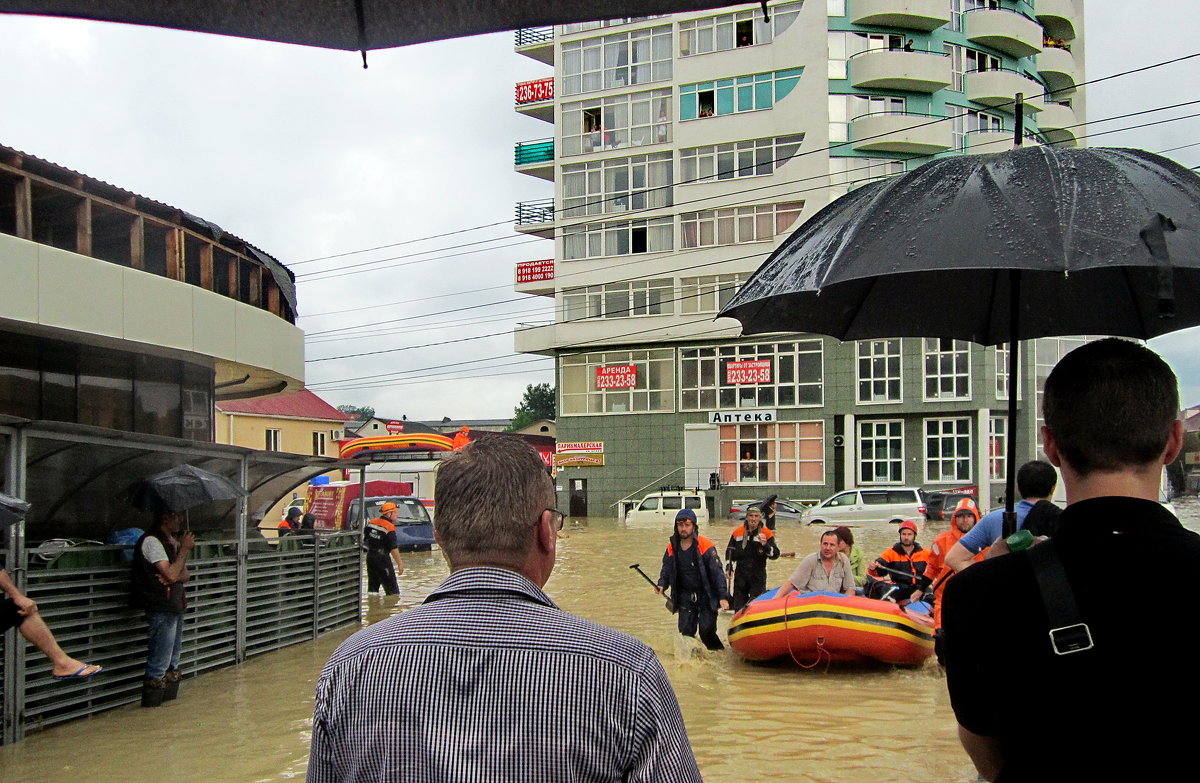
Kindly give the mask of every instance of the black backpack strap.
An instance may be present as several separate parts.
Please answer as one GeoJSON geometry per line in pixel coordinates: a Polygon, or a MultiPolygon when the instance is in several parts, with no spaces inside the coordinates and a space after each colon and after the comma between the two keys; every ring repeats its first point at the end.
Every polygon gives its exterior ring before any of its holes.
{"type": "Polygon", "coordinates": [[[1052,649],[1060,656],[1092,649],[1094,645],[1088,626],[1083,621],[1053,539],[1031,548],[1028,552],[1029,561],[1039,588],[1050,626],[1049,635],[1052,649]]]}

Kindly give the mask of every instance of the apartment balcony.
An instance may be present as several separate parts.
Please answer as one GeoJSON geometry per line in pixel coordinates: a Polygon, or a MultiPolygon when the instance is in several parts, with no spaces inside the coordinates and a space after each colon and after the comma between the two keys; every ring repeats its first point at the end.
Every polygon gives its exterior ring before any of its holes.
{"type": "Polygon", "coordinates": [[[856,88],[864,88],[925,93],[932,93],[950,86],[953,82],[951,58],[942,52],[873,49],[850,57],[850,82],[856,88]]]}
{"type": "Polygon", "coordinates": [[[1036,54],[1042,50],[1043,40],[1043,29],[1037,22],[1015,11],[1004,9],[976,8],[963,14],[966,38],[971,42],[989,47],[1015,57],[1027,57],[1036,54]]]}
{"type": "Polygon", "coordinates": [[[973,71],[965,74],[967,99],[985,106],[1000,108],[1012,114],[1015,96],[1019,93],[1023,95],[1025,110],[1036,112],[1043,110],[1045,88],[1041,83],[1020,72],[1003,70],[973,71]]]}
{"type": "Polygon", "coordinates": [[[514,289],[516,293],[530,294],[544,296],[553,296],[555,291],[555,259],[543,259],[534,261],[520,262],[516,264],[514,289]]]}
{"type": "MultiPolygon", "coordinates": [[[[972,130],[967,132],[962,142],[962,147],[961,151],[967,154],[990,154],[1004,152],[1014,148],[1014,133],[1010,130],[972,130]]],[[[1028,147],[1033,146],[1039,146],[1043,143],[1036,135],[1030,132],[1026,132],[1023,137],[1023,145],[1028,147]]]]}
{"type": "Polygon", "coordinates": [[[1077,118],[1073,109],[1070,105],[1051,102],[1047,102],[1044,109],[1037,118],[1039,128],[1047,143],[1057,146],[1077,146],[1079,141],[1078,136],[1079,131],[1077,118]]]}
{"type": "Polygon", "coordinates": [[[852,22],[859,25],[873,25],[925,31],[931,31],[949,23],[950,19],[950,4],[944,0],[851,0],[849,11],[852,22]]]}
{"type": "Polygon", "coordinates": [[[515,31],[515,51],[547,65],[554,66],[554,32],[553,27],[540,27],[538,28],[520,28],[515,31]]]}
{"type": "Polygon", "coordinates": [[[1037,55],[1036,64],[1037,70],[1049,89],[1054,92],[1073,90],[1077,87],[1077,67],[1074,55],[1068,50],[1056,47],[1047,47],[1037,55]]]}
{"type": "Polygon", "coordinates": [[[548,122],[554,123],[554,77],[546,77],[541,79],[520,82],[515,85],[515,107],[517,112],[548,122]]]}
{"type": "Polygon", "coordinates": [[[514,163],[516,171],[550,181],[554,181],[554,138],[516,143],[514,153],[514,163]]]}
{"type": "Polygon", "coordinates": [[[555,234],[555,211],[553,198],[521,202],[516,205],[515,216],[515,229],[519,232],[545,238],[553,238],[555,234]]]}
{"type": "Polygon", "coordinates": [[[1077,37],[1075,21],[1078,15],[1072,0],[1037,0],[1034,4],[1035,15],[1044,28],[1047,35],[1053,38],[1070,41],[1077,37]]]}
{"type": "Polygon", "coordinates": [[[952,127],[949,121],[940,121],[938,117],[917,113],[897,112],[893,113],[871,113],[853,118],[850,122],[850,139],[852,148],[861,151],[892,152],[915,154],[932,154],[945,151],[953,147],[952,127]]]}

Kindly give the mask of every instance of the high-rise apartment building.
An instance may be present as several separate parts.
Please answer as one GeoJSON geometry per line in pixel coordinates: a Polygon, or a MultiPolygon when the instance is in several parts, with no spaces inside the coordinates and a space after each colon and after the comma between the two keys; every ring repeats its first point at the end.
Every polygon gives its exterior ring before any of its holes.
{"type": "MultiPolygon", "coordinates": [[[[549,123],[548,138],[516,144],[516,171],[553,182],[553,198],[517,206],[517,231],[553,240],[553,259],[518,265],[516,291],[554,299],[554,322],[516,330],[517,351],[556,357],[559,440],[567,451],[560,480],[574,514],[609,515],[626,499],[662,485],[721,486],[716,502],[767,495],[815,499],[852,486],[920,486],[932,489],[977,485],[985,504],[1000,495],[1006,437],[1015,437],[1021,458],[1035,454],[1037,388],[1068,341],[1048,341],[1023,351],[1020,427],[1008,430],[1006,351],[942,339],[886,339],[844,343],[814,334],[741,337],[738,323],[714,314],[781,241],[829,202],[865,182],[913,169],[934,156],[1000,151],[1013,145],[1016,94],[1023,94],[1025,144],[1074,145],[1083,130],[1082,0],[811,0],[737,6],[701,12],[517,31],[516,52],[553,67],[553,75],[516,85],[516,111],[549,123]]],[[[897,301],[898,310],[973,306],[971,291],[947,290],[935,301],[897,301]]]]}

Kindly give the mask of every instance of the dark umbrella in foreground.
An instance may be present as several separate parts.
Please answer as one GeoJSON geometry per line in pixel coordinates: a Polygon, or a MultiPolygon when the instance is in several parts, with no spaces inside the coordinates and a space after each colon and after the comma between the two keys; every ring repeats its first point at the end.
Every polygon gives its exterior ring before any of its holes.
{"type": "MultiPolygon", "coordinates": [[[[834,202],[804,224],[772,254],[719,314],[740,320],[745,335],[772,332],[815,332],[847,340],[908,336],[954,338],[990,345],[1048,336],[1103,334],[1146,339],[1200,323],[1200,175],[1166,159],[1138,149],[1028,147],[998,154],[949,157],[933,161],[908,174],[865,186],[834,202]]],[[[1013,519],[1015,438],[1008,438],[1006,530],[1013,519]]],[[[1009,422],[1015,432],[1017,394],[1009,394],[1009,422]]],[[[1016,384],[1017,350],[1009,351],[1010,384],[1016,384]]]]}
{"type": "Polygon", "coordinates": [[[248,493],[225,477],[200,469],[188,464],[184,464],[169,470],[143,478],[133,486],[131,501],[135,507],[156,512],[180,512],[211,501],[234,500],[246,497],[248,493]]]}
{"type": "Polygon", "coordinates": [[[6,527],[20,521],[28,511],[30,507],[28,503],[16,497],[0,492],[0,532],[6,527]]]}

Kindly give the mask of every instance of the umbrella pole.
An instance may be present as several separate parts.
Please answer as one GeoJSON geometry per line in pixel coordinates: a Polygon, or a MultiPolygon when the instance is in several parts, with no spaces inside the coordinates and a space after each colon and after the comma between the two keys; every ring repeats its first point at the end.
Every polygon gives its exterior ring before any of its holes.
{"type": "Polygon", "coordinates": [[[1006,537],[1016,532],[1015,497],[1016,453],[1017,417],[1017,398],[1020,385],[1018,376],[1019,368],[1019,329],[1020,269],[1009,269],[1010,314],[1010,335],[1008,359],[1008,414],[1006,448],[1006,475],[1005,508],[1003,519],[1003,535],[1006,537]]]}

